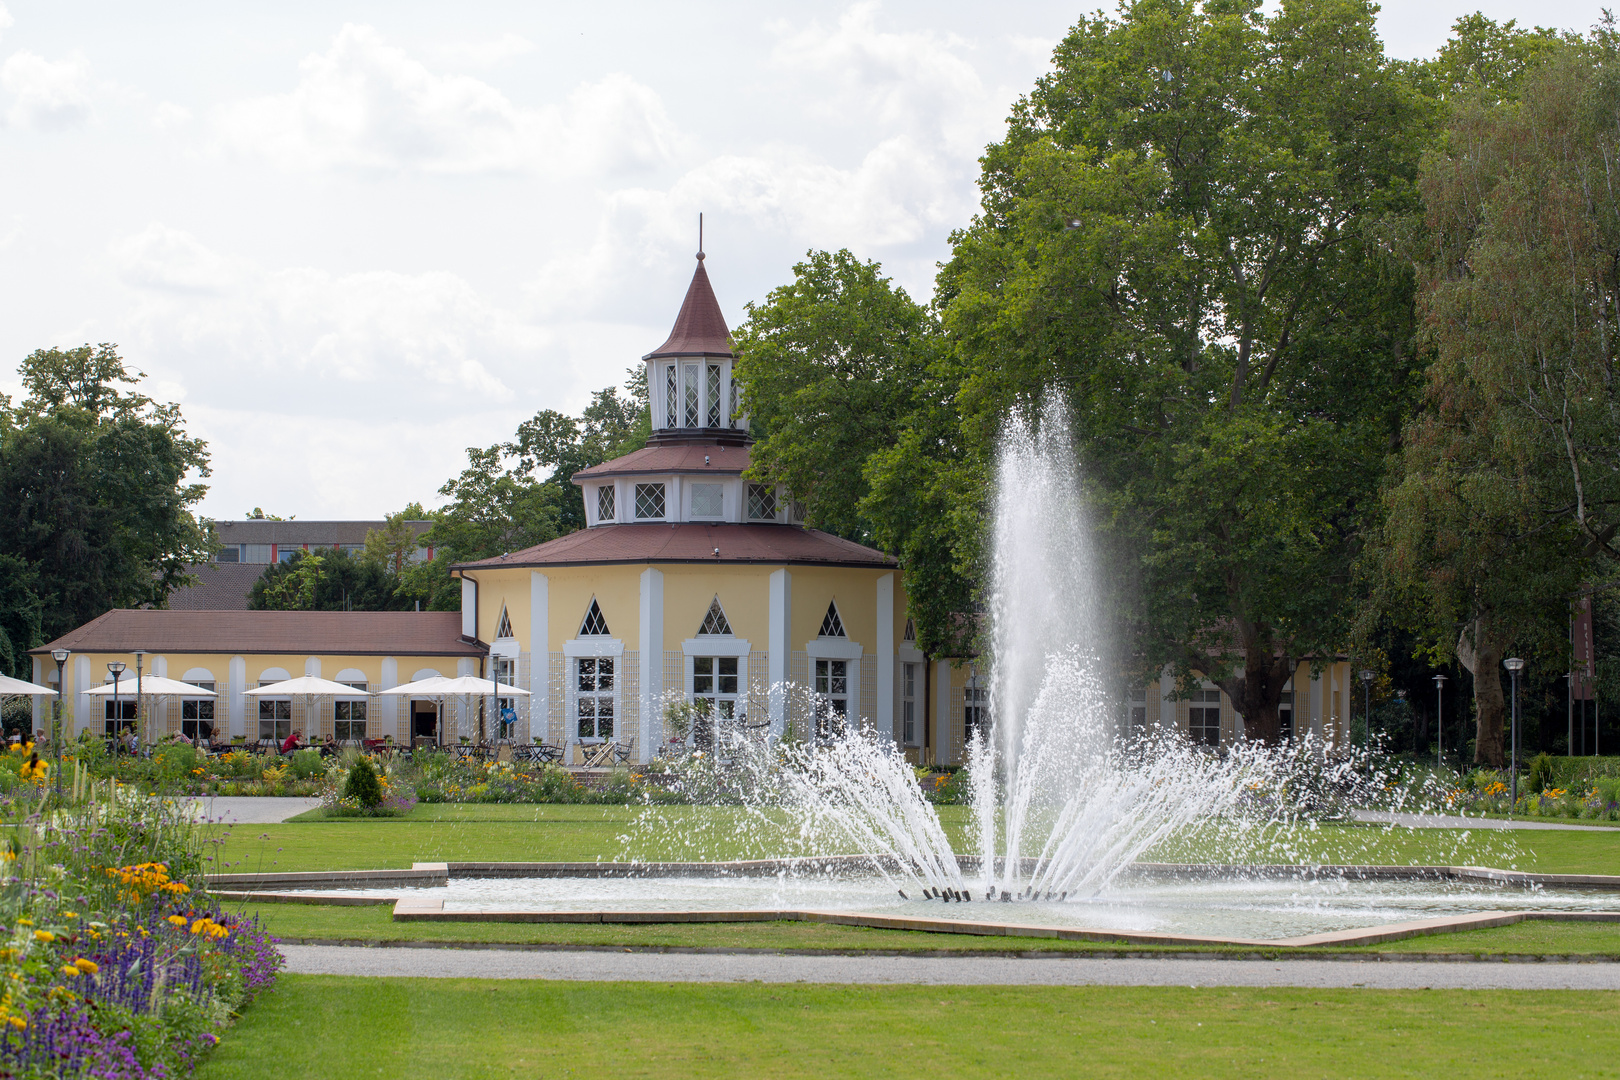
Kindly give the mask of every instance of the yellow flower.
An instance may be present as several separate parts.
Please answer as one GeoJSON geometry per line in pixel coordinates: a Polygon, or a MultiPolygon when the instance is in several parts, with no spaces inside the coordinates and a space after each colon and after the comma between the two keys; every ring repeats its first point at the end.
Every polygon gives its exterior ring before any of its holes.
{"type": "Polygon", "coordinates": [[[70,965],[64,965],[60,970],[65,976],[72,977],[77,977],[81,972],[76,966],[70,965]]]}
{"type": "Polygon", "coordinates": [[[17,920],[17,926],[32,926],[33,924],[32,920],[27,918],[21,918],[17,920]]]}
{"type": "Polygon", "coordinates": [[[61,915],[64,919],[75,919],[78,917],[77,913],[69,911],[70,912],[62,912],[61,915]]]}
{"type": "Polygon", "coordinates": [[[176,926],[185,926],[187,921],[185,917],[177,915],[172,915],[167,918],[167,921],[176,926]]]}
{"type": "Polygon", "coordinates": [[[7,1022],[14,1027],[20,1030],[27,1028],[27,1021],[24,1017],[18,1016],[13,1016],[8,1018],[7,1022]]]}
{"type": "Polygon", "coordinates": [[[55,935],[51,931],[45,930],[34,930],[34,937],[41,942],[48,943],[55,940],[55,935]]]}
{"type": "Polygon", "coordinates": [[[85,974],[96,974],[100,968],[97,963],[85,958],[77,958],[73,962],[76,967],[85,974]]]}

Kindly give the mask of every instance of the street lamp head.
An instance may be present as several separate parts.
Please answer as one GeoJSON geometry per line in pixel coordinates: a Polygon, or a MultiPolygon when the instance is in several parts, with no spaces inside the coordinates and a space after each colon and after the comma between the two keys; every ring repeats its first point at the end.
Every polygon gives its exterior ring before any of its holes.
{"type": "Polygon", "coordinates": [[[1443,674],[1437,674],[1432,678],[1437,687],[1441,687],[1449,678],[1443,674]]]}
{"type": "Polygon", "coordinates": [[[70,654],[68,649],[58,648],[52,651],[52,655],[58,665],[64,664],[70,654]]]}
{"type": "Polygon", "coordinates": [[[1365,683],[1370,683],[1374,678],[1374,672],[1368,669],[1362,669],[1359,673],[1360,679],[1365,683]]]}
{"type": "Polygon", "coordinates": [[[1511,672],[1518,673],[1524,666],[1525,661],[1521,658],[1513,657],[1504,660],[1504,666],[1511,672]]]}
{"type": "Polygon", "coordinates": [[[121,674],[126,668],[126,664],[121,661],[114,661],[108,663],[107,667],[109,672],[115,675],[121,674]]]}

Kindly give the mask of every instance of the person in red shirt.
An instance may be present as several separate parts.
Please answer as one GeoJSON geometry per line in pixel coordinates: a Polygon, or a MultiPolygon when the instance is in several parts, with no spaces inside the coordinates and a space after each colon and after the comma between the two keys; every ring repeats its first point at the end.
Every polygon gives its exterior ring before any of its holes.
{"type": "Polygon", "coordinates": [[[301,730],[293,730],[289,736],[281,745],[281,753],[285,755],[293,752],[299,748],[299,743],[301,735],[301,730]]]}

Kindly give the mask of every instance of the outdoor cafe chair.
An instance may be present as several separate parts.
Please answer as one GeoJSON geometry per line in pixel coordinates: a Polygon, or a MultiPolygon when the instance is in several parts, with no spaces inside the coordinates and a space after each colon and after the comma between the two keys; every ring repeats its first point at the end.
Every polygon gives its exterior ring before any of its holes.
{"type": "Polygon", "coordinates": [[[614,752],[615,744],[610,741],[605,741],[597,745],[585,748],[584,759],[582,763],[584,768],[598,768],[607,762],[614,752]]]}
{"type": "Polygon", "coordinates": [[[624,743],[612,743],[612,759],[617,764],[628,764],[633,757],[637,738],[632,737],[624,743]]]}

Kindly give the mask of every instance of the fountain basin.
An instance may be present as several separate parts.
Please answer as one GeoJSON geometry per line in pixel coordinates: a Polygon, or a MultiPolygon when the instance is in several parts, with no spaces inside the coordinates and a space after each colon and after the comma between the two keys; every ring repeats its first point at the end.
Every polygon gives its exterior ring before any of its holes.
{"type": "Polygon", "coordinates": [[[278,887],[271,879],[253,883],[288,899],[384,903],[397,900],[396,918],[483,921],[689,922],[811,917],[831,921],[972,933],[1076,932],[1075,936],[1117,936],[1121,939],[1297,943],[1302,939],[1349,934],[1344,943],[1390,926],[1437,922],[1436,930],[1537,916],[1620,921],[1620,878],[1535,875],[1471,867],[1236,867],[1137,865],[1094,896],[989,902],[967,866],[971,902],[922,899],[920,885],[873,871],[868,859],[731,864],[445,864],[443,884],[362,884],[340,878],[325,887],[304,878],[278,887]]]}

